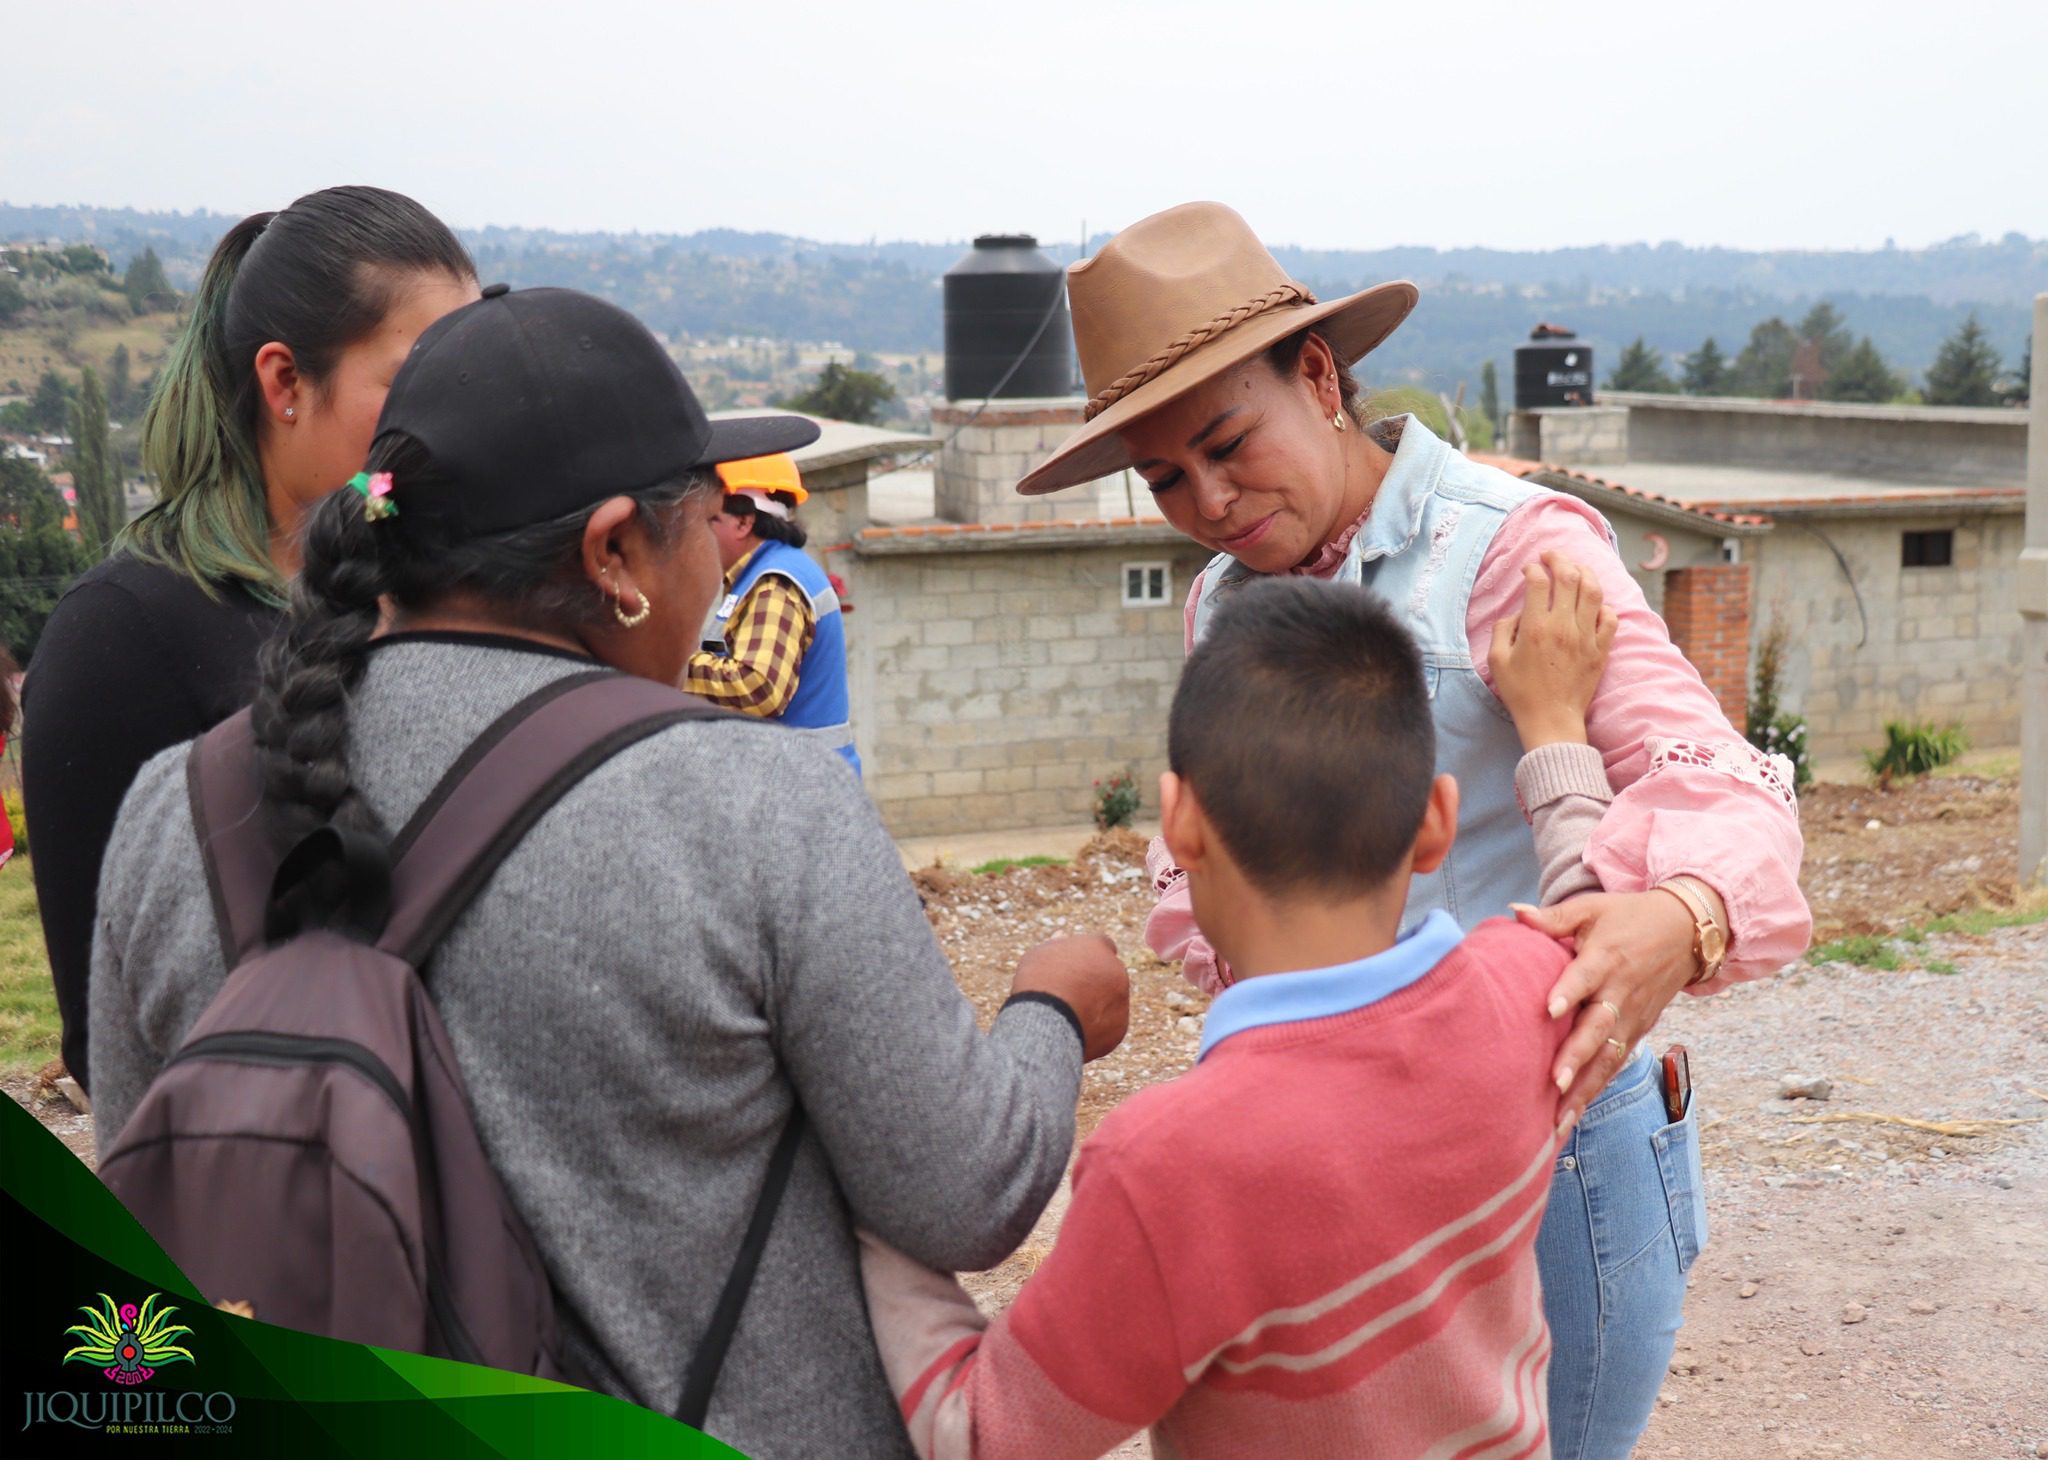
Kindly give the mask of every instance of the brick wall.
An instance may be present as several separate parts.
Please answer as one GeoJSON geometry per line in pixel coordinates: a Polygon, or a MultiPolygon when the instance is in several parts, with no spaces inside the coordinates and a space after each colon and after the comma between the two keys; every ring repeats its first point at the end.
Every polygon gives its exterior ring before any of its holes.
{"type": "Polygon", "coordinates": [[[1750,566],[1745,563],[1695,566],[1666,573],[1663,597],[1663,613],[1672,641],[1699,672],[1734,727],[1741,730],[1746,718],[1750,637],[1750,566]]]}

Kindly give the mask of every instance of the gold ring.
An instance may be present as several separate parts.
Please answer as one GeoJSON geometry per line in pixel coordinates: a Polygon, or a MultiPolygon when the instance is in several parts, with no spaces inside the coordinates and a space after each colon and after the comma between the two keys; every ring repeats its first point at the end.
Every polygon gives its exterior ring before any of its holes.
{"type": "Polygon", "coordinates": [[[1625,1059],[1629,1051],[1627,1044],[1620,1040],[1610,1037],[1605,1042],[1616,1050],[1625,1059]]]}
{"type": "Polygon", "coordinates": [[[1613,1015],[1617,1028],[1622,1020],[1622,1014],[1620,1010],[1613,1002],[1602,999],[1599,1003],[1613,1015]]]}

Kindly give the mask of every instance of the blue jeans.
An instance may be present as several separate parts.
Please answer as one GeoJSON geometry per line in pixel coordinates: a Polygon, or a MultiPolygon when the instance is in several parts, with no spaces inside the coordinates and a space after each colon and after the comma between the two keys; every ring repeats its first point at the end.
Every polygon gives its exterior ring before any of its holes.
{"type": "Polygon", "coordinates": [[[1669,1124],[1656,1060],[1641,1052],[1589,1108],[1559,1154],[1537,1251],[1553,1345],[1549,1376],[1550,1423],[1554,1460],[1625,1460],[1646,1425],[1674,1349],[1688,1272],[1708,1233],[1694,1108],[1679,1122],[1669,1124]]]}

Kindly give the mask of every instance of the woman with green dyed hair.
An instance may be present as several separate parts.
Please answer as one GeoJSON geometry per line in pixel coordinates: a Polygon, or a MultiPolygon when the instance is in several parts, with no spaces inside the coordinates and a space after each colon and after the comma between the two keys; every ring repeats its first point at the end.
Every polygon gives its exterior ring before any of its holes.
{"type": "Polygon", "coordinates": [[[257,652],[280,618],[306,511],[363,466],[390,382],[421,331],[444,314],[479,297],[473,262],[450,230],[416,201],[382,189],[351,185],[306,195],[281,211],[244,218],[218,244],[161,372],[143,424],[143,455],[159,499],[120,534],[108,559],[81,577],[58,604],[33,656],[23,696],[25,809],[37,828],[33,867],[63,1027],[64,1063],[89,1088],[87,989],[100,863],[123,797],[142,765],[161,750],[190,740],[250,701],[257,683],[257,652]]]}

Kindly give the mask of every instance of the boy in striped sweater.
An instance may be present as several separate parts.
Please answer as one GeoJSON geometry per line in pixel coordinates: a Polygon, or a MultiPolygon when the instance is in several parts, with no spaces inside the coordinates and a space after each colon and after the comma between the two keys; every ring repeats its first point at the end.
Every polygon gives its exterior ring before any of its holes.
{"type": "MultiPolygon", "coordinates": [[[[1082,1147],[1058,1241],[1011,1308],[989,1323],[955,1282],[863,1237],[863,1268],[878,1346],[917,1451],[927,1459],[1096,1457],[1148,1426],[1157,1457],[1547,1457],[1545,1385],[1549,1349],[1534,1252],[1559,1136],[1550,1067],[1570,1021],[1547,1016],[1544,1001],[1569,958],[1561,944],[1505,919],[1465,933],[1442,911],[1396,938],[1410,877],[1440,865],[1456,829],[1456,783],[1434,773],[1434,735],[1419,653],[1388,610],[1366,590],[1281,577],[1243,587],[1187,662],[1172,713],[1162,826],[1203,931],[1237,974],[1208,1012],[1195,1068],[1124,1102],[1082,1147]]],[[[1597,603],[1556,604],[1532,582],[1521,641],[1496,645],[1493,664],[1508,705],[1555,737],[1522,763],[1547,883],[1577,876],[1576,854],[1608,793],[1597,753],[1568,742],[1598,679],[1612,622],[1597,603]]]]}

